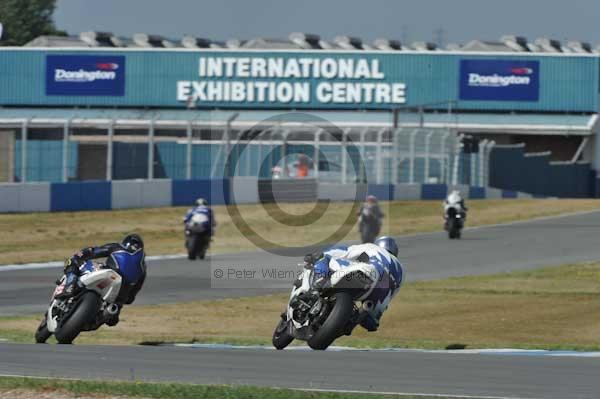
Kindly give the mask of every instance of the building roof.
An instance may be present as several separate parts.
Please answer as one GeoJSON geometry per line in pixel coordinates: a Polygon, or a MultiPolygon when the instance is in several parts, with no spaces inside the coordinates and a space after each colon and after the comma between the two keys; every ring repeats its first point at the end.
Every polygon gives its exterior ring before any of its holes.
{"type": "Polygon", "coordinates": [[[88,31],[75,36],[64,37],[54,36],[41,36],[24,45],[30,47],[131,47],[154,48],[214,48],[283,49],[366,50],[403,51],[407,50],[428,52],[435,51],[513,52],[560,53],[600,53],[600,45],[594,48],[590,43],[573,40],[562,42],[558,40],[549,38],[538,38],[532,41],[522,36],[512,35],[505,35],[496,41],[481,40],[477,39],[464,44],[450,44],[443,48],[433,43],[418,41],[411,44],[401,44],[398,40],[387,38],[378,38],[370,44],[358,37],[340,35],[328,41],[315,34],[293,32],[286,38],[260,38],[217,40],[209,38],[198,38],[191,36],[185,36],[179,39],[168,39],[156,34],[136,33],[130,38],[118,37],[109,32],[100,32],[88,31]]]}

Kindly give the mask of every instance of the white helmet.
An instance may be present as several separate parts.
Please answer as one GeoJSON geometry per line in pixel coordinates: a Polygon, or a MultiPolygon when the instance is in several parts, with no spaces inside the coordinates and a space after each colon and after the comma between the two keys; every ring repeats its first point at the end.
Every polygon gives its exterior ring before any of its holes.
{"type": "Polygon", "coordinates": [[[198,206],[207,206],[208,204],[207,200],[203,198],[199,198],[195,201],[195,205],[198,206]]]}
{"type": "Polygon", "coordinates": [[[460,191],[456,190],[454,190],[448,195],[447,199],[449,203],[456,203],[462,201],[462,197],[460,191]]]}

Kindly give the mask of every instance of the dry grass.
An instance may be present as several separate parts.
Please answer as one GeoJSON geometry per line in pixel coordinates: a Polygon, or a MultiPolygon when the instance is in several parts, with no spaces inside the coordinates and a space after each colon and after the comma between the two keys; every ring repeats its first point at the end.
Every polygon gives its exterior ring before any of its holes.
{"type": "MultiPolygon", "coordinates": [[[[67,213],[3,214],[0,217],[0,264],[61,260],[85,246],[118,240],[129,232],[138,232],[144,236],[149,254],[165,254],[180,253],[184,252],[181,220],[186,208],[157,208],[147,209],[67,213]]],[[[213,253],[256,249],[249,238],[259,236],[271,241],[281,243],[284,236],[286,245],[310,245],[328,237],[344,223],[352,208],[351,203],[336,203],[329,206],[322,217],[316,223],[305,226],[289,226],[273,220],[261,205],[243,205],[239,207],[240,214],[255,231],[238,230],[225,206],[214,207],[219,225],[213,247],[213,253]]],[[[600,201],[594,200],[482,200],[469,202],[471,210],[468,224],[471,226],[496,223],[571,212],[600,209],[600,201]]],[[[382,207],[387,216],[382,231],[387,234],[398,235],[439,230],[441,226],[441,207],[439,201],[404,201],[383,203],[382,207]]],[[[315,204],[286,204],[281,207],[292,215],[301,215],[309,212],[315,204]]],[[[357,230],[354,226],[355,217],[348,222],[350,233],[343,237],[338,235],[337,240],[358,238],[357,230]]],[[[288,216],[284,220],[290,221],[292,217],[288,216]]]]}
{"type": "MultiPolygon", "coordinates": [[[[559,267],[491,276],[465,277],[428,282],[408,283],[400,292],[383,318],[381,329],[376,333],[368,333],[358,328],[352,336],[339,339],[336,344],[365,347],[396,347],[443,348],[457,344],[473,347],[483,347],[600,349],[600,262],[559,267]]],[[[269,344],[273,328],[285,306],[287,295],[272,295],[260,297],[197,302],[173,305],[147,306],[132,306],[124,310],[122,321],[116,328],[103,328],[95,333],[83,333],[77,343],[134,344],[144,341],[210,342],[250,344],[269,344]]],[[[30,342],[33,331],[37,324],[36,317],[0,319],[0,336],[30,342]]]]}

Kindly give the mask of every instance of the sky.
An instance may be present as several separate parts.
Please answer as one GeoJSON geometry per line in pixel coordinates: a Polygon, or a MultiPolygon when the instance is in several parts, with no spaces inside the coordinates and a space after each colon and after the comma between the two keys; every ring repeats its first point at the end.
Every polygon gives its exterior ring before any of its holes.
{"type": "Polygon", "coordinates": [[[407,41],[437,41],[435,31],[443,29],[443,43],[464,43],[474,38],[490,40],[498,39],[502,34],[520,34],[532,40],[539,37],[550,37],[562,40],[582,40],[600,44],[600,1],[594,0],[393,0],[216,0],[209,1],[193,0],[58,0],[54,17],[57,27],[73,34],[88,30],[109,31],[126,37],[138,32],[158,34],[171,38],[179,38],[186,34],[218,40],[259,37],[285,38],[293,31],[316,33],[327,40],[339,35],[357,36],[370,41],[378,37],[392,38],[407,41]]]}

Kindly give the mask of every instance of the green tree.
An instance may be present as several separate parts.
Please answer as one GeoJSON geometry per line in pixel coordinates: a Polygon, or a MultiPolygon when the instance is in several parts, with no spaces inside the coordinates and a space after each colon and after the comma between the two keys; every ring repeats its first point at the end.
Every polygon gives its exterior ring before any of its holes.
{"type": "Polygon", "coordinates": [[[0,23],[3,23],[4,31],[1,43],[5,45],[22,45],[41,35],[66,35],[65,31],[60,31],[55,28],[52,16],[55,9],[56,0],[0,0],[0,23]]]}

